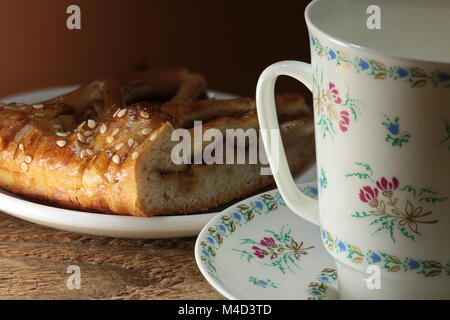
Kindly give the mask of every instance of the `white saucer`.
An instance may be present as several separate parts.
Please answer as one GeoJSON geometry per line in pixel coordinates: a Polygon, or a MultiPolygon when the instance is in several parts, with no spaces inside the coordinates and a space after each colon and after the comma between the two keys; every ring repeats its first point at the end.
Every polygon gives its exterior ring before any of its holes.
{"type": "MultiPolygon", "coordinates": [[[[297,300],[338,299],[336,267],[334,261],[322,246],[319,227],[307,222],[288,209],[278,191],[274,190],[247,199],[228,208],[211,220],[202,230],[195,244],[195,256],[199,269],[210,284],[220,293],[228,299],[293,299],[297,300]]],[[[299,185],[311,197],[317,198],[317,189],[313,183],[299,185]]]]}
{"type": "MultiPolygon", "coordinates": [[[[213,212],[201,214],[160,217],[135,217],[90,213],[81,211],[64,209],[55,206],[39,204],[22,197],[12,194],[0,188],[0,210],[9,214],[25,220],[50,227],[63,230],[100,236],[134,238],[167,238],[193,236],[197,235],[203,226],[219,212],[213,212]]],[[[28,104],[48,99],[75,89],[76,86],[52,88],[30,92],[4,98],[0,98],[4,102],[23,102],[28,104]]],[[[315,178],[315,167],[312,167],[300,177],[299,181],[310,181],[315,178]]],[[[220,99],[234,98],[236,96],[211,90],[207,95],[220,99]]]]}

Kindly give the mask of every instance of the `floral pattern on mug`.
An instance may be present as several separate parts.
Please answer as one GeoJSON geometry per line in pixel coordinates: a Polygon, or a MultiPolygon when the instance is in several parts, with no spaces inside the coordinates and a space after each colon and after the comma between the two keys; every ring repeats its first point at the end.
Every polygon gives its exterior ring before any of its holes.
{"type": "Polygon", "coordinates": [[[345,110],[344,110],[340,112],[339,119],[339,126],[342,132],[346,132],[350,123],[349,113],[345,110]]]}
{"type": "Polygon", "coordinates": [[[323,190],[327,188],[328,184],[328,183],[326,176],[325,171],[322,167],[320,170],[319,184],[321,195],[323,192],[323,190]]]}
{"type": "Polygon", "coordinates": [[[331,268],[326,268],[321,271],[321,273],[316,277],[316,281],[311,282],[308,287],[308,289],[310,296],[307,300],[320,300],[326,297],[329,285],[337,280],[337,273],[335,269],[331,268]]]}
{"type": "Polygon", "coordinates": [[[297,242],[291,235],[292,231],[285,224],[278,233],[271,230],[265,230],[267,236],[262,237],[259,241],[248,238],[241,239],[241,245],[245,248],[239,249],[235,248],[232,250],[240,253],[240,257],[249,263],[254,260],[258,260],[264,265],[276,268],[284,275],[287,271],[295,273],[295,269],[300,269],[299,262],[301,261],[301,257],[308,255],[309,250],[313,249],[315,247],[305,245],[303,241],[297,242]]]}
{"type": "Polygon", "coordinates": [[[361,58],[356,56],[352,57],[347,52],[326,46],[322,44],[318,37],[311,35],[312,48],[317,55],[322,58],[326,57],[328,61],[334,62],[339,70],[346,71],[353,69],[355,72],[371,76],[378,80],[390,79],[395,80],[399,80],[411,85],[411,87],[416,88],[424,87],[430,84],[436,87],[450,88],[450,73],[444,72],[437,70],[428,73],[420,68],[412,66],[387,66],[382,62],[371,59],[361,58]]]}
{"type": "Polygon", "coordinates": [[[376,228],[374,233],[378,233],[384,230],[388,232],[392,241],[396,242],[396,234],[399,233],[406,238],[414,241],[417,236],[421,236],[420,225],[425,224],[437,224],[439,220],[433,216],[433,212],[423,207],[423,203],[432,203],[449,199],[438,195],[440,194],[428,188],[422,188],[417,192],[416,188],[406,185],[401,187],[399,179],[395,177],[390,178],[382,177],[376,181],[373,178],[373,172],[369,165],[360,163],[356,163],[363,171],[346,174],[346,177],[356,176],[360,179],[371,181],[370,185],[363,185],[359,191],[358,195],[361,202],[367,205],[366,210],[358,211],[351,215],[355,218],[372,218],[370,225],[376,228]]]}
{"type": "Polygon", "coordinates": [[[396,117],[392,122],[389,117],[385,116],[385,121],[382,122],[382,124],[386,129],[388,132],[386,135],[385,140],[386,142],[390,142],[392,146],[396,147],[394,146],[402,147],[403,144],[409,142],[409,140],[411,136],[408,132],[400,132],[399,119],[399,117],[396,117]]]}
{"type": "Polygon", "coordinates": [[[313,77],[314,93],[313,103],[316,114],[318,128],[320,128],[322,137],[324,138],[328,136],[332,138],[335,136],[338,130],[343,133],[347,132],[351,126],[353,122],[357,120],[359,112],[359,103],[357,100],[350,97],[348,91],[343,97],[340,91],[332,81],[324,84],[323,71],[319,73],[317,69],[316,70],[313,77]]]}
{"type": "Polygon", "coordinates": [[[323,241],[326,248],[333,253],[342,256],[355,264],[359,265],[365,263],[371,265],[377,265],[385,271],[394,273],[402,271],[407,272],[413,272],[426,278],[432,278],[441,275],[450,276],[450,260],[446,263],[438,261],[408,257],[400,258],[395,255],[389,254],[380,250],[371,250],[363,251],[358,247],[338,238],[323,228],[321,231],[323,241]]]}
{"type": "Polygon", "coordinates": [[[318,195],[318,191],[316,187],[314,186],[307,186],[303,188],[303,192],[306,193],[304,194],[311,198],[316,198],[318,195]]]}

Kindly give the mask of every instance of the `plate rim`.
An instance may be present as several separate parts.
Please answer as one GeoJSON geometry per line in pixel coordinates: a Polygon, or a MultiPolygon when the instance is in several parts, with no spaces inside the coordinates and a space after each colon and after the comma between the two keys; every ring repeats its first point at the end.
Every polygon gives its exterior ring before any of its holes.
{"type": "MultiPolygon", "coordinates": [[[[221,211],[181,215],[142,217],[96,213],[37,203],[14,194],[5,189],[0,189],[0,211],[14,217],[54,229],[98,236],[125,238],[148,239],[156,239],[198,236],[204,225],[221,212],[237,203],[231,204],[221,211]],[[131,227],[133,221],[140,221],[131,227]],[[123,228],[123,223],[127,223],[127,228],[123,228]],[[91,223],[94,219],[99,221],[91,223]],[[9,203],[7,207],[4,202],[9,203]]],[[[33,103],[33,98],[42,99],[37,97],[44,95],[47,99],[75,89],[80,85],[69,85],[42,88],[35,90],[23,92],[1,98],[0,101],[24,100],[33,103]]],[[[239,96],[215,90],[208,90],[208,96],[220,99],[235,98],[239,96]]],[[[315,179],[316,172],[315,163],[310,163],[298,177],[300,179],[312,171],[315,179]]],[[[251,197],[240,200],[245,201],[251,197]]]]}

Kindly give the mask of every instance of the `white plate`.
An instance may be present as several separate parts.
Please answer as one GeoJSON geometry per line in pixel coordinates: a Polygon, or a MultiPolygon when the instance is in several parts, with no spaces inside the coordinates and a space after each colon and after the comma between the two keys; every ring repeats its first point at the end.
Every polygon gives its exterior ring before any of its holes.
{"type": "MultiPolygon", "coordinates": [[[[247,199],[229,207],[209,222],[201,231],[195,245],[195,256],[199,269],[210,284],[220,293],[228,299],[254,299],[258,300],[273,299],[319,300],[326,299],[338,299],[337,275],[334,261],[322,245],[319,227],[300,218],[287,208],[277,189],[247,199]]],[[[310,197],[317,198],[317,189],[313,183],[299,185],[310,197]]]]}
{"type": "MultiPolygon", "coordinates": [[[[218,213],[216,212],[200,214],[160,217],[136,217],[89,213],[81,211],[64,209],[48,205],[42,205],[12,194],[0,188],[0,210],[22,219],[39,224],[68,231],[103,236],[133,238],[164,238],[194,236],[198,234],[202,227],[218,213]]],[[[28,104],[48,99],[72,90],[77,86],[63,87],[52,88],[20,94],[0,99],[5,102],[23,102],[28,104]]],[[[298,180],[304,182],[315,179],[315,167],[311,167],[298,180]]],[[[220,99],[234,98],[235,96],[215,91],[211,91],[208,96],[220,99]]]]}

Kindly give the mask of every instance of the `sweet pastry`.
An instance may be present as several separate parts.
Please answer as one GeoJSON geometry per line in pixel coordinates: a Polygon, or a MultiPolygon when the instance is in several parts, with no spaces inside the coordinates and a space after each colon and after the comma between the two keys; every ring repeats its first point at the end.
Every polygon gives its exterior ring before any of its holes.
{"type": "MultiPolygon", "coordinates": [[[[202,132],[212,128],[225,135],[228,128],[258,129],[258,124],[254,99],[245,98],[228,100],[207,99],[206,94],[206,81],[200,74],[192,74],[181,68],[147,71],[93,81],[72,92],[44,102],[28,105],[22,103],[0,104],[0,187],[17,194],[67,207],[96,212],[141,216],[184,214],[203,211],[249,194],[272,183],[272,176],[260,174],[262,163],[246,164],[235,164],[179,163],[174,162],[172,151],[181,142],[172,140],[174,130],[185,128],[194,138],[194,121],[203,121],[202,132]]],[[[311,112],[300,95],[284,94],[276,98],[283,141],[292,170],[298,171],[311,161],[314,153],[313,122],[311,112]]],[[[196,136],[192,142],[191,157],[195,157],[195,145],[201,153],[212,143],[196,136]]]]}

